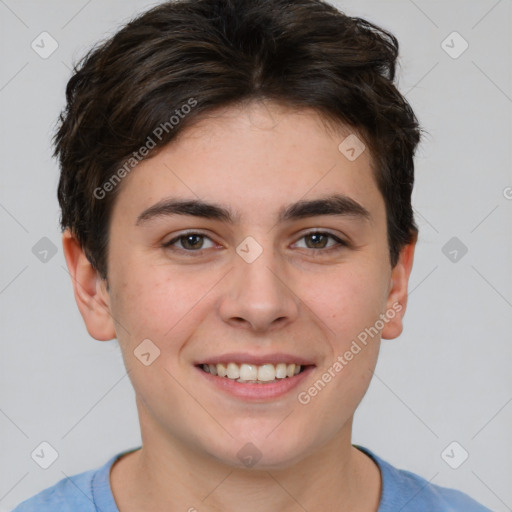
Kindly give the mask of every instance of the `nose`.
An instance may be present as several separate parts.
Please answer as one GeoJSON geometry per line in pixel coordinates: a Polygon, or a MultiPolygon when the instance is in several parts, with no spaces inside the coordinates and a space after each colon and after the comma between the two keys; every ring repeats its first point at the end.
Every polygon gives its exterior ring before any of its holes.
{"type": "Polygon", "coordinates": [[[265,250],[254,262],[248,263],[236,255],[235,267],[228,275],[220,305],[219,312],[223,320],[235,327],[248,329],[259,332],[267,331],[287,325],[297,319],[299,308],[299,300],[293,292],[291,284],[287,280],[282,265],[278,265],[273,256],[271,250],[265,250]]]}

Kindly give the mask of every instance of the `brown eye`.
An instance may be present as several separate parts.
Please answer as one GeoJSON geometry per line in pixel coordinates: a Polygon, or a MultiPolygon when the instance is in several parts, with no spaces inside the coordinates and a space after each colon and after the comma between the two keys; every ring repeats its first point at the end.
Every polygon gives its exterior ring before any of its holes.
{"type": "Polygon", "coordinates": [[[189,235],[181,236],[179,239],[183,248],[186,249],[201,249],[204,242],[202,235],[193,234],[189,235]]]}
{"type": "Polygon", "coordinates": [[[325,249],[324,253],[332,249],[334,250],[343,248],[349,245],[342,240],[328,232],[312,232],[303,236],[300,240],[304,240],[305,242],[304,246],[298,246],[302,248],[313,249],[325,249]],[[329,240],[334,241],[330,243],[329,240]]]}
{"type": "Polygon", "coordinates": [[[304,237],[307,242],[308,238],[311,242],[311,243],[310,247],[306,241],[306,245],[308,245],[308,248],[325,248],[329,237],[324,234],[316,233],[314,233],[307,235],[304,237]]]}
{"type": "Polygon", "coordinates": [[[199,252],[200,250],[213,247],[213,242],[207,236],[200,233],[187,233],[176,237],[171,240],[163,245],[164,248],[168,248],[173,249],[190,252],[199,252]],[[210,245],[205,248],[205,241],[209,241],[210,245]]]}

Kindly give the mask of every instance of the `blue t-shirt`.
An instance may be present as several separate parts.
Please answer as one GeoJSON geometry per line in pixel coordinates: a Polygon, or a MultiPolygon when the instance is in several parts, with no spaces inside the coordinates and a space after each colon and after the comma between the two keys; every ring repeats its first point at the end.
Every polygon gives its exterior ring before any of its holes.
{"type": "MultiPolygon", "coordinates": [[[[460,491],[431,484],[423,478],[411,472],[397,469],[377,456],[366,448],[354,445],[373,459],[380,469],[382,480],[382,491],[378,512],[492,512],[460,491]]],[[[119,512],[111,490],[109,477],[111,467],[117,458],[136,449],[131,449],[115,455],[103,466],[95,470],[90,470],[61,480],[53,486],[46,489],[18,505],[12,512],[119,512]]]]}

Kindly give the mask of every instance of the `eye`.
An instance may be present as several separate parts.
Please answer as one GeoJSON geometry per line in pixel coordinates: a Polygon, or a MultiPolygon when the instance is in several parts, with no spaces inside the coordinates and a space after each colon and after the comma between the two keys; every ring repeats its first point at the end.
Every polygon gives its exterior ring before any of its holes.
{"type": "Polygon", "coordinates": [[[203,249],[210,248],[214,246],[213,242],[210,238],[203,234],[194,232],[190,232],[188,233],[182,234],[163,244],[163,247],[168,248],[175,246],[176,249],[189,252],[197,252],[203,249]],[[210,245],[205,247],[205,240],[210,240],[210,245]]]}
{"type": "MultiPolygon", "coordinates": [[[[188,232],[180,235],[163,244],[162,247],[178,251],[189,253],[199,253],[203,250],[215,247],[215,243],[207,235],[197,232],[188,232]]],[[[349,244],[331,233],[322,231],[313,231],[304,235],[296,242],[295,247],[310,249],[323,249],[319,252],[328,252],[342,249],[349,246],[349,244]],[[306,242],[301,246],[299,241],[303,240],[306,242]]]]}
{"type": "Polygon", "coordinates": [[[316,231],[305,234],[298,240],[306,240],[305,246],[300,248],[313,249],[324,249],[324,253],[331,250],[337,250],[348,246],[348,243],[328,232],[316,231]],[[329,239],[334,242],[329,244],[329,239]]]}

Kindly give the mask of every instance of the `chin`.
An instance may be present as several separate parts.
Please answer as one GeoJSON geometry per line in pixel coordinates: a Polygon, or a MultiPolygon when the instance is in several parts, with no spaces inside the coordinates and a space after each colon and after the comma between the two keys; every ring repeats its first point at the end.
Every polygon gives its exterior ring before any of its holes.
{"type": "Polygon", "coordinates": [[[299,462],[315,451],[325,440],[314,440],[311,435],[311,431],[305,436],[296,431],[292,433],[283,428],[279,433],[275,432],[268,434],[280,422],[274,422],[273,427],[256,432],[251,436],[240,434],[234,437],[224,449],[217,450],[212,455],[218,460],[227,465],[242,469],[246,469],[254,471],[279,470],[288,468],[299,462]]]}

